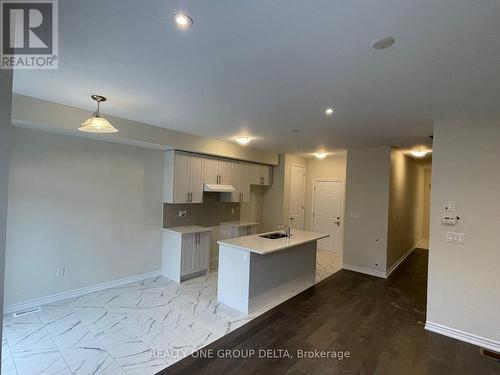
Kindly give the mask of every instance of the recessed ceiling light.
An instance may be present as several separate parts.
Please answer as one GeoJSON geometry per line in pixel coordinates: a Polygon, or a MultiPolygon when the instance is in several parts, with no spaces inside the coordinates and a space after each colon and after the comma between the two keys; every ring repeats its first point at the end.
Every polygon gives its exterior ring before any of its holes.
{"type": "Polygon", "coordinates": [[[324,152],[317,152],[319,153],[314,153],[314,156],[319,159],[324,159],[328,154],[324,152]]]}
{"type": "Polygon", "coordinates": [[[236,139],[236,140],[239,144],[244,145],[248,144],[252,139],[250,137],[244,136],[239,136],[234,138],[236,139]]]}
{"type": "Polygon", "coordinates": [[[385,49],[391,46],[395,43],[395,38],[393,37],[384,37],[386,38],[379,39],[372,42],[372,48],[376,50],[380,50],[385,49]]]}
{"type": "Polygon", "coordinates": [[[421,158],[427,155],[430,151],[426,150],[414,150],[410,152],[412,156],[419,158],[421,158]]]}
{"type": "Polygon", "coordinates": [[[188,29],[193,26],[193,21],[191,17],[187,14],[183,12],[178,12],[172,15],[172,20],[177,28],[185,30],[186,29],[188,29]]]}
{"type": "Polygon", "coordinates": [[[334,113],[334,109],[332,108],[328,108],[325,110],[325,114],[328,116],[330,116],[334,113]]]}
{"type": "Polygon", "coordinates": [[[301,131],[297,129],[293,129],[295,130],[291,130],[291,133],[298,133],[301,131]]]}

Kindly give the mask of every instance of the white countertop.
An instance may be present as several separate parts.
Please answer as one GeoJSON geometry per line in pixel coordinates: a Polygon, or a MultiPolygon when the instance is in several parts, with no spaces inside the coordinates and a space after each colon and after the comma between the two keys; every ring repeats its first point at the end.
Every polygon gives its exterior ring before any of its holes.
{"type": "Polygon", "coordinates": [[[224,222],[219,225],[226,225],[239,227],[244,226],[260,225],[259,224],[258,222],[242,221],[233,221],[229,222],[224,222]]]}
{"type": "MultiPolygon", "coordinates": [[[[329,237],[329,235],[319,233],[295,230],[293,228],[291,232],[292,236],[288,238],[274,239],[268,239],[260,237],[262,235],[268,233],[264,233],[248,236],[225,240],[218,241],[218,244],[233,247],[251,252],[257,253],[262,255],[282,250],[324,238],[329,237]]],[[[268,232],[269,233],[274,233],[278,231],[268,232]]]]}
{"type": "Polygon", "coordinates": [[[163,228],[163,230],[169,232],[182,235],[196,233],[206,232],[210,232],[212,229],[207,227],[195,226],[179,226],[177,227],[163,228]]]}

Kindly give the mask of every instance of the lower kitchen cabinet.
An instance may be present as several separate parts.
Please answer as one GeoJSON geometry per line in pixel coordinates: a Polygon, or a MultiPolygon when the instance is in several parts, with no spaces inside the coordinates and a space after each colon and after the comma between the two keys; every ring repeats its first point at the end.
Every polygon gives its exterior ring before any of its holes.
{"type": "Polygon", "coordinates": [[[163,231],[162,270],[162,274],[166,277],[179,283],[185,280],[204,274],[208,274],[208,266],[210,243],[210,229],[196,226],[185,226],[165,229],[163,231]]]}
{"type": "Polygon", "coordinates": [[[258,227],[259,223],[255,222],[234,221],[230,222],[220,223],[221,227],[220,229],[222,238],[225,239],[235,238],[247,236],[257,234],[258,227]]]}

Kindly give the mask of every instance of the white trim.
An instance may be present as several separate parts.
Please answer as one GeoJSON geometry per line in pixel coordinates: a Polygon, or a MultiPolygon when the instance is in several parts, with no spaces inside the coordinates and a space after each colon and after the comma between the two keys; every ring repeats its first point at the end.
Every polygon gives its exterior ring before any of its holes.
{"type": "Polygon", "coordinates": [[[484,348],[497,352],[500,352],[500,342],[473,334],[452,328],[439,324],[428,321],[426,321],[425,329],[429,331],[443,335],[462,341],[484,348]]]}
{"type": "Polygon", "coordinates": [[[4,306],[4,314],[8,314],[28,309],[34,308],[66,299],[79,297],[90,293],[131,283],[151,278],[157,277],[161,275],[161,270],[157,270],[151,272],[132,276],[107,282],[93,285],[77,289],[54,294],[49,296],[41,297],[18,303],[4,306]]]}
{"type": "Polygon", "coordinates": [[[342,268],[348,270],[366,274],[378,277],[385,278],[386,278],[386,276],[385,272],[363,267],[356,266],[343,263],[342,268]]]}
{"type": "Polygon", "coordinates": [[[345,206],[345,198],[346,194],[345,187],[345,178],[313,178],[312,181],[312,192],[310,220],[311,226],[311,231],[314,231],[314,212],[315,190],[315,186],[316,182],[340,182],[342,187],[341,208],[341,222],[340,229],[341,227],[340,234],[340,247],[339,251],[341,255],[343,254],[344,242],[344,228],[345,206]]]}
{"type": "Polygon", "coordinates": [[[415,245],[411,248],[402,256],[386,271],[385,275],[386,279],[410,254],[414,251],[417,246],[415,245]]]}

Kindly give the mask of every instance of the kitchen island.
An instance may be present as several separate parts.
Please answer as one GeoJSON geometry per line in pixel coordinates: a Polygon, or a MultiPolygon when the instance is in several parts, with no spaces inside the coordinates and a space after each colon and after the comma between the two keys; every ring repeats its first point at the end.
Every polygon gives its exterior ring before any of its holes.
{"type": "Polygon", "coordinates": [[[219,247],[218,292],[218,301],[244,313],[249,313],[285,295],[298,286],[313,282],[315,277],[317,241],[329,235],[297,230],[292,230],[290,237],[278,238],[265,238],[276,233],[280,236],[282,232],[273,232],[218,241],[219,247]]]}

